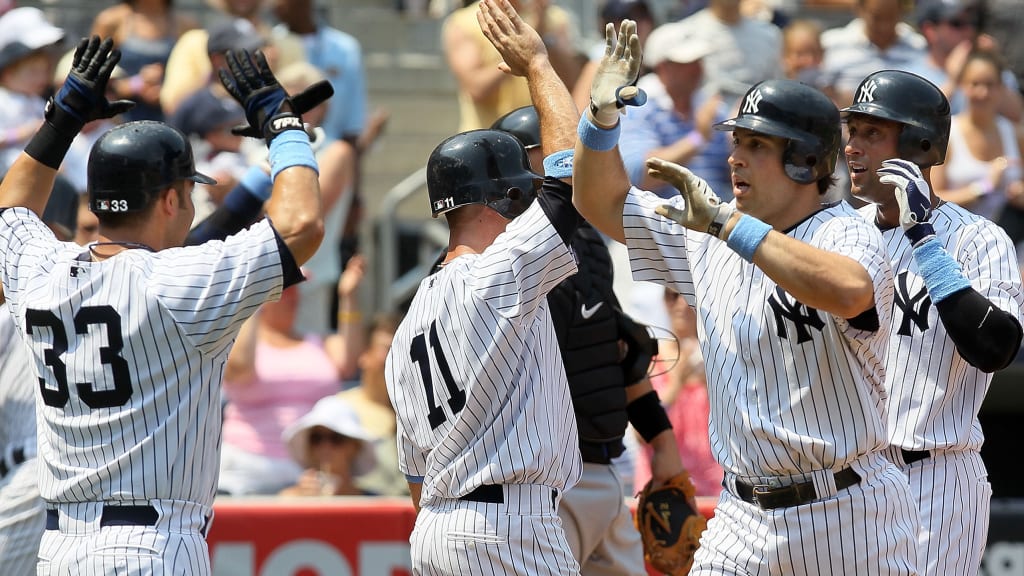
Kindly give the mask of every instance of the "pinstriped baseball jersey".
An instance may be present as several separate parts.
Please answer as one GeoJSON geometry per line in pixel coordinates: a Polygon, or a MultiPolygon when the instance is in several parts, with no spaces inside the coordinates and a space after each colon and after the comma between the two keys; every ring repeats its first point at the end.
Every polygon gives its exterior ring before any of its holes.
{"type": "Polygon", "coordinates": [[[27,442],[35,446],[36,426],[34,393],[36,379],[29,367],[31,362],[28,350],[18,335],[13,318],[8,305],[4,304],[0,306],[0,452],[14,446],[24,447],[27,442]]]}
{"type": "Polygon", "coordinates": [[[577,431],[564,370],[546,299],[549,290],[576,271],[575,260],[537,202],[509,225],[483,253],[457,257],[421,283],[408,312],[396,334],[386,364],[387,387],[397,415],[400,470],[410,476],[423,477],[421,505],[464,495],[482,484],[540,484],[563,490],[575,484],[582,470],[577,431]]]}
{"type": "MultiPolygon", "coordinates": [[[[886,384],[889,393],[887,421],[890,442],[907,450],[946,449],[981,449],[984,438],[977,416],[993,377],[968,364],[958,353],[930,299],[913,257],[912,247],[900,227],[881,232],[890,254],[895,281],[895,301],[888,355],[886,384]]],[[[1012,315],[1023,324],[1024,293],[1014,245],[999,226],[948,201],[936,208],[930,219],[937,237],[945,249],[960,265],[971,286],[996,306],[1012,315]]],[[[876,210],[873,204],[859,209],[862,215],[873,224],[876,210]]]]}
{"type": "MultiPolygon", "coordinates": [[[[755,266],[745,261],[724,243],[708,235],[690,231],[654,213],[654,208],[666,201],[634,187],[626,199],[623,222],[634,278],[662,283],[679,291],[697,309],[699,337],[707,368],[710,408],[710,439],[715,456],[725,469],[741,476],[787,476],[816,470],[844,468],[859,456],[886,445],[882,420],[884,356],[892,303],[892,275],[879,232],[844,202],[827,206],[784,233],[813,246],[850,257],[861,264],[873,280],[879,328],[874,331],[858,329],[848,321],[798,303],[755,266]]],[[[682,197],[671,200],[682,208],[682,197]]]]}
{"type": "Polygon", "coordinates": [[[88,249],[59,242],[29,210],[14,208],[0,212],[0,245],[9,247],[2,256],[3,286],[19,328],[33,352],[39,384],[41,485],[44,500],[59,502],[166,499],[212,505],[220,450],[220,385],[227,354],[242,322],[263,302],[280,294],[282,287],[281,243],[268,220],[223,241],[153,252],[142,249],[126,250],[104,261],[92,262],[88,249]]]}

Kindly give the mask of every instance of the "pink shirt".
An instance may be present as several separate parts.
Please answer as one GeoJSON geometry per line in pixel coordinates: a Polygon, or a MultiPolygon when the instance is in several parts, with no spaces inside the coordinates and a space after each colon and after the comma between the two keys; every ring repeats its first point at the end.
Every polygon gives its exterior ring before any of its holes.
{"type": "MultiPolygon", "coordinates": [[[[708,423],[709,405],[706,386],[700,381],[685,384],[682,388],[671,406],[665,408],[672,425],[683,465],[689,473],[698,496],[718,496],[722,489],[723,471],[720,465],[715,461],[710,447],[708,423]]],[[[651,476],[650,465],[651,449],[643,444],[638,456],[635,469],[634,485],[638,491],[647,483],[651,476]]],[[[651,377],[652,385],[659,393],[668,386],[668,373],[651,377]]],[[[665,370],[659,366],[654,372],[665,370]]]]}
{"type": "Polygon", "coordinates": [[[324,350],[322,340],[316,336],[308,336],[300,345],[286,348],[277,348],[261,342],[257,344],[255,367],[257,380],[246,385],[235,385],[225,381],[225,391],[228,401],[224,416],[223,431],[223,442],[249,452],[276,458],[290,458],[281,437],[284,428],[311,410],[316,401],[341,389],[336,367],[324,350]]]}

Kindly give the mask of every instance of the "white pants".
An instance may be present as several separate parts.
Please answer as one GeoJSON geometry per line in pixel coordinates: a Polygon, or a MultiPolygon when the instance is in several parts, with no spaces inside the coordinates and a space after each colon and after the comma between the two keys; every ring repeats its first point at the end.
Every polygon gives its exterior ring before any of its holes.
{"type": "Polygon", "coordinates": [[[570,576],[579,574],[579,567],[570,550],[549,487],[536,485],[505,485],[505,504],[496,504],[444,499],[421,509],[410,539],[413,576],[462,576],[472,574],[490,574],[544,576],[570,576]]]}
{"type": "Polygon", "coordinates": [[[585,576],[647,576],[643,554],[643,546],[640,535],[634,524],[632,512],[625,504],[622,481],[613,465],[584,463],[582,476],[575,486],[565,493],[559,506],[558,514],[562,521],[568,542],[574,557],[580,565],[580,573],[585,576]]]}
{"type": "Polygon", "coordinates": [[[943,576],[955,574],[978,574],[987,541],[992,490],[981,454],[976,451],[931,451],[931,457],[906,465],[898,448],[890,448],[887,455],[906,475],[918,506],[922,525],[919,537],[919,565],[922,576],[943,576]]]}
{"type": "Polygon", "coordinates": [[[43,502],[39,494],[36,458],[31,458],[10,471],[0,482],[0,572],[5,576],[27,576],[35,573],[38,552],[45,523],[45,511],[43,502]]]}
{"type": "Polygon", "coordinates": [[[906,479],[900,471],[880,454],[874,453],[860,458],[852,466],[861,478],[859,483],[823,499],[799,506],[766,510],[738,498],[728,489],[722,491],[715,513],[702,537],[690,576],[705,576],[764,574],[794,576],[831,576],[917,575],[917,538],[920,522],[906,479]]]}

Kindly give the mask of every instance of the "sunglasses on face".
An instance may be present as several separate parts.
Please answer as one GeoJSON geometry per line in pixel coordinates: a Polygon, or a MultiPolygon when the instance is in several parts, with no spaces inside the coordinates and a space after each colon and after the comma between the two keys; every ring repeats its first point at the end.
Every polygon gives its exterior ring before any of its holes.
{"type": "Polygon", "coordinates": [[[976,26],[974,20],[963,18],[958,18],[945,21],[946,24],[951,27],[957,29],[962,29],[976,26]]]}
{"type": "Polygon", "coordinates": [[[345,436],[332,431],[314,431],[310,433],[309,440],[311,446],[317,446],[325,442],[329,443],[333,446],[339,446],[346,442],[349,439],[345,436]]]}

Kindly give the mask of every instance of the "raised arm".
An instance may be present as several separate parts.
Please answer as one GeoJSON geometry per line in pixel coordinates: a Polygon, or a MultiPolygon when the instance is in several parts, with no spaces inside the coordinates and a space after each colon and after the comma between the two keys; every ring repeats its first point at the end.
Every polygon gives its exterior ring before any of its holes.
{"type": "Polygon", "coordinates": [[[249,135],[262,135],[268,143],[273,188],[266,212],[297,263],[301,265],[310,259],[320,245],[324,233],[317,165],[300,115],[313,100],[320,101],[330,97],[333,92],[329,84],[319,83],[294,98],[290,98],[274,77],[262,52],[231,51],[226,54],[228,68],[218,71],[221,81],[227,90],[245,109],[249,125],[242,133],[249,135]]]}
{"type": "Polygon", "coordinates": [[[612,23],[606,27],[606,49],[593,81],[589,108],[580,120],[575,152],[573,176],[573,201],[582,216],[602,232],[620,242],[625,242],[622,220],[624,201],[631,186],[617,146],[619,125],[619,113],[624,104],[619,91],[634,84],[639,73],[641,58],[640,42],[636,34],[636,24],[631,20],[622,20],[618,36],[612,23]]]}

